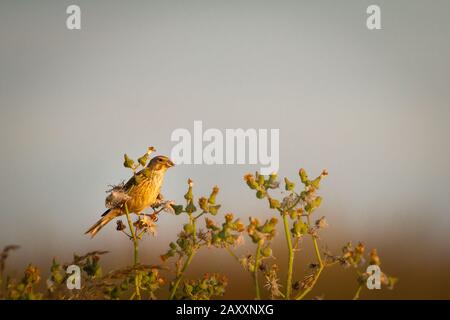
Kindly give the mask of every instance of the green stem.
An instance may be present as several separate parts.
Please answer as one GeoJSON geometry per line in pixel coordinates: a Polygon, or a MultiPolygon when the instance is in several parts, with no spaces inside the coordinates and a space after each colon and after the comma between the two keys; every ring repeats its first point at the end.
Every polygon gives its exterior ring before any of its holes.
{"type": "MultiPolygon", "coordinates": [[[[134,266],[135,266],[139,263],[138,248],[138,239],[137,239],[135,231],[134,232],[132,221],[129,212],[127,204],[125,202],[125,211],[129,227],[131,233],[131,237],[133,242],[134,252],[134,257],[133,262],[134,260],[134,266]]],[[[135,295],[139,300],[141,299],[140,290],[140,280],[138,275],[136,275],[135,278],[135,295]]]]}
{"type": "Polygon", "coordinates": [[[360,296],[360,293],[363,287],[364,286],[360,285],[357,290],[353,298],[353,300],[358,300],[360,296]]]}
{"type": "Polygon", "coordinates": [[[321,274],[324,268],[322,265],[317,272],[314,277],[314,279],[312,283],[308,288],[301,292],[300,293],[296,298],[296,300],[301,300],[312,290],[321,274]]]}
{"type": "Polygon", "coordinates": [[[193,225],[193,231],[194,229],[193,236],[193,241],[194,247],[196,246],[197,242],[196,225],[196,218],[193,218],[191,214],[189,216],[191,224],[193,225]]]}
{"type": "Polygon", "coordinates": [[[254,279],[256,294],[256,300],[260,300],[261,298],[260,294],[260,290],[258,278],[258,272],[260,260],[261,243],[259,241],[258,243],[255,256],[255,262],[253,275],[254,279]]]}
{"type": "Polygon", "coordinates": [[[125,210],[126,216],[131,234],[131,237],[133,241],[134,251],[134,265],[138,264],[139,260],[138,255],[138,243],[136,235],[134,231],[132,221],[129,212],[127,204],[125,202],[125,210]]]}
{"type": "Polygon", "coordinates": [[[229,246],[224,247],[226,248],[226,249],[235,260],[239,263],[240,263],[240,259],[239,258],[229,247],[229,246]]]}
{"type": "MultiPolygon", "coordinates": [[[[284,228],[285,235],[288,248],[288,270],[286,284],[286,288],[285,299],[289,301],[292,290],[292,277],[293,273],[294,253],[292,242],[292,237],[287,217],[288,212],[297,206],[301,199],[301,197],[296,193],[297,198],[294,204],[290,207],[284,210],[277,208],[281,215],[283,220],[284,228]]],[[[269,201],[271,198],[268,194],[269,201]]]]}
{"type": "Polygon", "coordinates": [[[189,213],[189,216],[190,222],[193,226],[193,243],[191,251],[180,272],[177,276],[176,278],[169,297],[169,300],[173,300],[174,298],[179,285],[183,277],[185,272],[189,266],[196,252],[197,237],[196,236],[196,218],[193,217],[191,213],[189,213]]]}
{"type": "Polygon", "coordinates": [[[287,214],[282,214],[282,216],[287,245],[288,247],[288,271],[287,276],[286,287],[285,300],[289,300],[291,294],[292,288],[292,275],[293,271],[294,253],[292,243],[292,239],[287,218],[287,214]]]}
{"type": "MultiPolygon", "coordinates": [[[[322,260],[318,244],[317,239],[315,235],[312,235],[312,239],[314,246],[316,256],[319,263],[319,269],[315,275],[312,284],[306,289],[299,294],[296,298],[296,300],[301,300],[312,290],[320,276],[324,268],[324,264],[322,260]]],[[[307,221],[309,226],[311,226],[309,214],[307,217],[307,221]]]]}
{"type": "Polygon", "coordinates": [[[201,213],[192,219],[197,220],[198,219],[206,213],[204,212],[201,213]]]}
{"type": "Polygon", "coordinates": [[[169,298],[169,300],[173,300],[174,298],[179,285],[183,277],[185,272],[189,266],[196,252],[195,250],[192,250],[184,264],[183,267],[180,272],[176,278],[175,282],[172,288],[169,298]]]}

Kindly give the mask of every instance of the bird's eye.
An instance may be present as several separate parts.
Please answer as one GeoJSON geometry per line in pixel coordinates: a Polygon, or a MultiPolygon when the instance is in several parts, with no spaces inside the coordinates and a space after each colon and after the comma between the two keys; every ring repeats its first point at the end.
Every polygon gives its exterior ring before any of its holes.
{"type": "Polygon", "coordinates": [[[163,162],[163,160],[162,159],[158,159],[158,162],[163,162]]]}

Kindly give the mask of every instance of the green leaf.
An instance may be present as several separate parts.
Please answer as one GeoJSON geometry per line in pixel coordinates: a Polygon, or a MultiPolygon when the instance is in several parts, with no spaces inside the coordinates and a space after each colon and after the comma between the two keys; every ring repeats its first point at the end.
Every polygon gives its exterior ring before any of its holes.
{"type": "Polygon", "coordinates": [[[171,204],[171,206],[173,209],[175,214],[178,215],[182,213],[183,211],[183,206],[181,205],[177,205],[171,204]]]}

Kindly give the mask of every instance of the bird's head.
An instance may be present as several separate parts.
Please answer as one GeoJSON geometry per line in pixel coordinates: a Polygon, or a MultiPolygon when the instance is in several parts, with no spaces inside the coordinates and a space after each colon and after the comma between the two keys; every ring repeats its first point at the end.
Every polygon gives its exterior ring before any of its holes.
{"type": "Polygon", "coordinates": [[[169,168],[174,166],[175,165],[168,157],[164,156],[157,156],[153,158],[152,158],[148,165],[148,168],[155,171],[159,171],[161,170],[165,171],[169,168]]]}

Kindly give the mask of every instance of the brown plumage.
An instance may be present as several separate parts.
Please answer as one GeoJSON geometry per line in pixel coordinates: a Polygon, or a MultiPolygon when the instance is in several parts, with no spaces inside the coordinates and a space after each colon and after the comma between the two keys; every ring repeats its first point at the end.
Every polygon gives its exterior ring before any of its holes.
{"type": "Polygon", "coordinates": [[[158,156],[153,158],[145,168],[135,174],[125,185],[114,187],[106,199],[105,203],[108,210],[102,214],[102,218],[93,225],[85,234],[90,234],[92,238],[97,234],[99,230],[112,220],[117,217],[125,214],[125,203],[129,213],[140,214],[142,211],[156,203],[158,198],[165,174],[168,168],[175,165],[168,157],[162,156],[158,156]]]}

